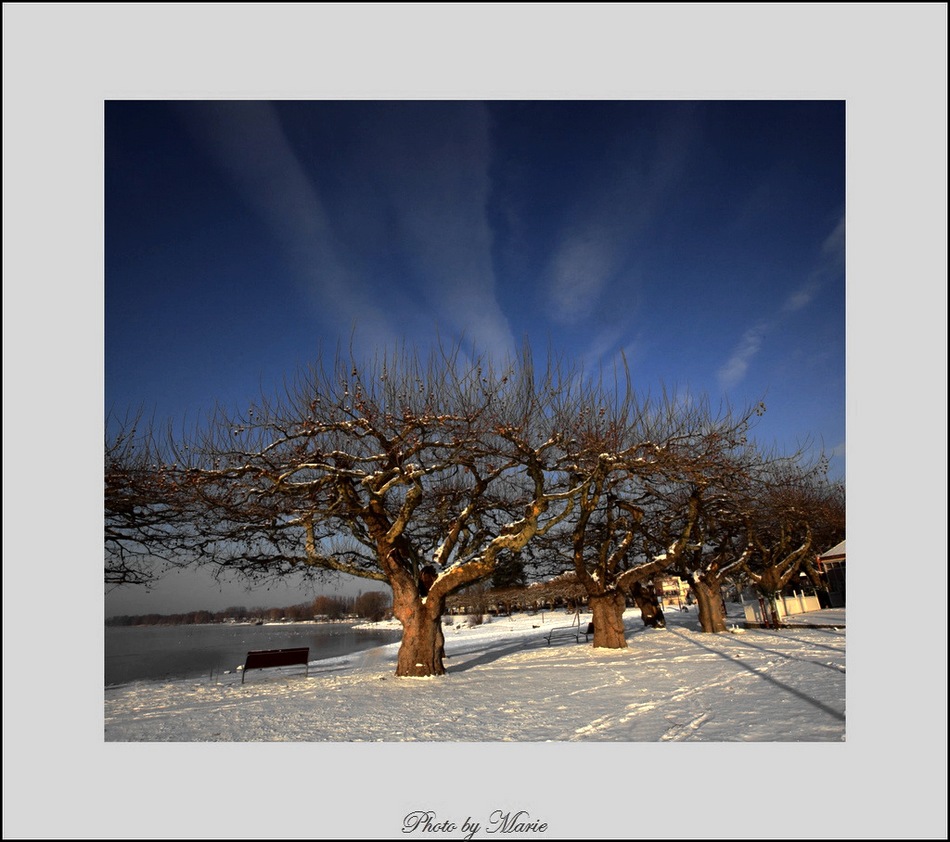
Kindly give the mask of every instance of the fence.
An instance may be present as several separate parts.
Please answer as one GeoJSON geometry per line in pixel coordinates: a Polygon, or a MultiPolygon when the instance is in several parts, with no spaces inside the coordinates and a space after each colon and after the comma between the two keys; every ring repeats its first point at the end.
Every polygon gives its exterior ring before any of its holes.
{"type": "MultiPolygon", "coordinates": [[[[779,595],[776,600],[777,611],[780,619],[786,616],[820,610],[820,605],[817,595],[800,592],[794,592],[792,596],[779,595]]],[[[747,622],[766,625],[771,621],[771,615],[765,598],[757,595],[743,594],[741,598],[747,622]]]]}

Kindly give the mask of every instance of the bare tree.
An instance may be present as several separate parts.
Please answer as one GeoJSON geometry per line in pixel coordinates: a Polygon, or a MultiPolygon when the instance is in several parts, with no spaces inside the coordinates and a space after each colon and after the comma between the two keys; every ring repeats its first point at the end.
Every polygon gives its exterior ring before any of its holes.
{"type": "Polygon", "coordinates": [[[338,571],[390,584],[393,594],[393,612],[404,628],[396,671],[401,677],[444,674],[441,616],[449,593],[490,577],[501,554],[515,553],[566,515],[579,489],[566,486],[557,420],[570,402],[553,368],[537,378],[528,353],[499,370],[486,361],[468,359],[457,350],[432,355],[425,364],[411,354],[393,355],[362,367],[351,360],[326,369],[318,365],[301,374],[278,399],[263,402],[237,415],[220,412],[201,434],[174,443],[174,461],[159,464],[149,481],[173,489],[173,498],[182,501],[176,539],[186,562],[210,563],[251,576],[280,576],[291,570],[338,571]]]}
{"type": "Polygon", "coordinates": [[[827,594],[828,583],[817,562],[819,551],[833,546],[846,538],[846,496],[844,484],[840,482],[821,482],[816,508],[816,517],[812,525],[813,539],[812,546],[814,553],[806,555],[801,564],[801,568],[816,590],[827,594]]]}
{"type": "Polygon", "coordinates": [[[354,602],[354,611],[359,616],[368,619],[372,622],[377,622],[383,619],[386,615],[390,607],[391,601],[388,595],[381,591],[371,591],[360,594],[354,602]]]}
{"type": "Polygon", "coordinates": [[[311,605],[311,614],[315,617],[325,617],[330,620],[337,620],[342,618],[348,611],[348,602],[353,602],[352,598],[347,599],[338,597],[332,597],[324,595],[320,595],[315,597],[311,605]]]}
{"type": "Polygon", "coordinates": [[[750,550],[743,562],[744,572],[768,602],[774,626],[780,625],[777,598],[789,584],[797,581],[801,571],[807,574],[815,555],[815,538],[830,544],[840,540],[844,534],[844,507],[842,486],[827,483],[825,479],[826,467],[822,459],[814,465],[808,466],[796,461],[773,464],[765,471],[757,484],[758,491],[748,513],[748,529],[750,550]]]}
{"type": "Polygon", "coordinates": [[[678,522],[690,524],[689,540],[682,547],[671,569],[689,584],[698,607],[701,631],[709,633],[726,631],[726,616],[721,587],[729,577],[742,570],[751,552],[748,531],[748,512],[753,500],[753,480],[769,461],[749,438],[752,425],[766,410],[761,403],[740,414],[736,423],[708,425],[682,455],[676,480],[656,492],[666,500],[669,512],[675,517],[672,523],[664,521],[664,532],[672,538],[680,537],[678,522]]]}
{"type": "Polygon", "coordinates": [[[174,536],[178,531],[181,502],[176,496],[174,484],[164,484],[156,467],[162,462],[160,450],[151,434],[151,425],[143,422],[140,414],[119,424],[106,443],[104,451],[104,582],[109,587],[125,585],[149,585],[158,580],[174,555],[174,536]]]}
{"type": "Polygon", "coordinates": [[[696,507],[697,515],[692,541],[677,563],[680,577],[688,582],[698,607],[700,627],[703,632],[714,633],[726,631],[726,614],[723,602],[722,587],[729,577],[743,569],[750,552],[745,524],[740,515],[729,508],[729,499],[706,488],[696,488],[691,496],[691,504],[696,507]]]}
{"type": "Polygon", "coordinates": [[[626,646],[623,618],[627,592],[634,596],[646,625],[665,626],[658,600],[644,583],[670,568],[687,569],[690,557],[702,543],[696,535],[703,509],[703,492],[722,469],[730,453],[745,446],[750,427],[759,407],[736,414],[727,407],[713,413],[707,401],[695,400],[687,405],[666,393],[658,402],[626,400],[612,410],[597,414],[609,420],[593,435],[588,429],[586,437],[599,453],[577,505],[571,538],[575,572],[586,590],[594,619],[594,647],[621,648],[626,646]]]}
{"type": "Polygon", "coordinates": [[[626,591],[669,568],[689,580],[699,599],[704,630],[718,630],[722,624],[705,608],[723,575],[742,559],[736,524],[743,523],[737,490],[750,471],[746,436],[754,413],[711,412],[705,402],[686,404],[666,396],[655,402],[636,398],[627,375],[608,386],[554,360],[537,372],[529,352],[501,367],[457,349],[432,353],[424,362],[412,353],[394,353],[362,365],[351,358],[305,369],[274,398],[263,398],[242,412],[219,411],[191,433],[166,437],[121,435],[106,449],[106,581],[147,581],[154,560],[173,565],[203,564],[258,581],[298,572],[317,578],[337,571],[389,585],[394,615],[404,627],[395,673],[400,676],[436,676],[445,673],[442,619],[450,594],[490,581],[503,559],[531,555],[530,545],[549,538],[552,558],[568,561],[594,615],[594,647],[625,647],[623,620],[626,591]]]}

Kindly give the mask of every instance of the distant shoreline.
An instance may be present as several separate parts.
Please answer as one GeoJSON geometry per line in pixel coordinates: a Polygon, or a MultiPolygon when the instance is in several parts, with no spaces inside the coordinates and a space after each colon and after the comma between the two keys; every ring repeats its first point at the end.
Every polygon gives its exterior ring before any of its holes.
{"type": "MultiPolygon", "coordinates": [[[[104,626],[111,628],[129,628],[142,627],[146,628],[188,626],[294,626],[344,624],[356,624],[373,627],[369,622],[362,618],[344,618],[336,620],[303,620],[269,621],[258,622],[252,621],[218,621],[203,623],[146,622],[136,623],[122,623],[110,622],[118,618],[113,617],[105,619],[104,626]]],[[[374,627],[379,627],[388,621],[381,621],[374,627]]]]}

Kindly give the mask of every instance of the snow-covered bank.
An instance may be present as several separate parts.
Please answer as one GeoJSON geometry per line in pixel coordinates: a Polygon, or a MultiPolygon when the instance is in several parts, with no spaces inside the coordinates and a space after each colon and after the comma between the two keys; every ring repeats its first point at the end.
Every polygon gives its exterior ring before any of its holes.
{"type": "MultiPolygon", "coordinates": [[[[395,679],[395,644],[309,667],[311,676],[247,675],[247,681],[140,683],[105,694],[105,741],[97,707],[97,738],[82,759],[100,756],[103,774],[92,778],[109,809],[94,826],[124,832],[111,838],[184,838],[200,826],[205,838],[462,839],[460,831],[405,833],[404,822],[414,811],[431,811],[435,822],[481,822],[481,840],[495,811],[521,812],[549,826],[545,833],[510,834],[511,839],[747,839],[765,833],[777,839],[940,838],[939,804],[945,804],[945,684],[937,677],[944,660],[934,660],[930,694],[903,694],[901,702],[869,719],[870,695],[850,677],[845,707],[845,630],[801,628],[701,635],[693,612],[669,612],[667,630],[644,629],[636,611],[627,613],[629,651],[596,653],[587,643],[544,644],[543,632],[573,619],[564,613],[502,618],[470,628],[462,623],[446,630],[449,675],[434,679],[395,679]]],[[[900,675],[904,659],[939,650],[943,638],[909,628],[870,630],[857,613],[865,637],[854,645],[854,628],[848,630],[849,653],[860,677],[900,675]]]]}
{"type": "Polygon", "coordinates": [[[545,643],[544,631],[571,623],[574,618],[561,612],[500,618],[470,628],[462,617],[446,630],[447,676],[434,679],[396,679],[393,674],[398,643],[310,665],[310,675],[254,673],[242,685],[239,674],[193,681],[141,682],[107,690],[105,698],[105,740],[110,741],[334,741],[563,742],[586,741],[841,741],[845,739],[845,629],[746,630],[735,634],[705,635],[698,632],[695,612],[669,612],[666,630],[645,629],[635,608],[626,613],[630,647],[625,651],[595,650],[585,643],[545,643]]]}

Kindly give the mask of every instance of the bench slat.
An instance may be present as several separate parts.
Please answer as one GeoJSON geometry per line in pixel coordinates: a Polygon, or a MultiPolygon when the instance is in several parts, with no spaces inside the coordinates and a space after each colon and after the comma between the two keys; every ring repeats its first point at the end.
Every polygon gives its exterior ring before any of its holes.
{"type": "Polygon", "coordinates": [[[244,677],[249,669],[263,669],[273,667],[296,665],[307,665],[307,674],[309,674],[309,647],[293,648],[267,650],[254,650],[248,651],[242,675],[242,683],[244,683],[244,677]]]}
{"type": "Polygon", "coordinates": [[[578,626],[562,627],[557,627],[550,630],[544,637],[549,646],[555,637],[562,637],[573,636],[578,643],[582,635],[585,641],[589,639],[589,635],[593,633],[593,624],[589,623],[586,632],[578,626]]]}

